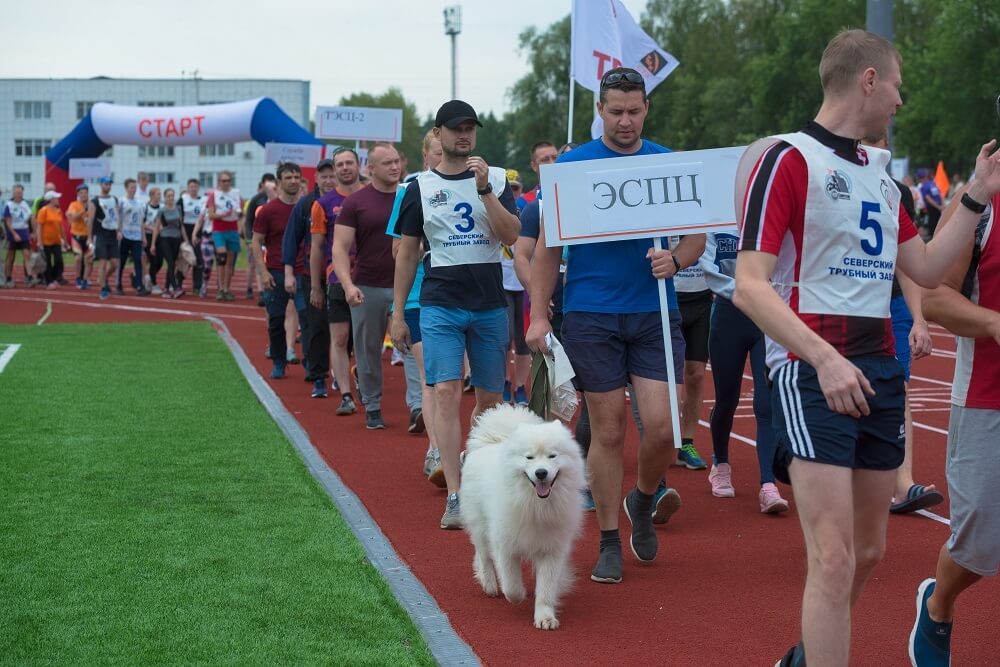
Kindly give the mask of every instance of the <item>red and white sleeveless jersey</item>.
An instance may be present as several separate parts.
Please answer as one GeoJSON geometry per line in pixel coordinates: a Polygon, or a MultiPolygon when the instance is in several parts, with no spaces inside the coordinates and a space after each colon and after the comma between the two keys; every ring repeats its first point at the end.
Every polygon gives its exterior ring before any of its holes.
{"type": "MultiPolygon", "coordinates": [[[[879,149],[861,147],[857,141],[835,135],[813,121],[802,132],[761,140],[747,151],[763,150],[755,163],[742,202],[739,250],[753,250],[778,256],[770,283],[802,322],[846,357],[894,356],[895,348],[889,309],[897,246],[917,236],[916,228],[901,205],[899,191],[884,169],[890,154],[879,149]]],[[[782,365],[796,356],[767,336],[767,364],[772,374],[782,365]]]]}
{"type": "MultiPolygon", "coordinates": [[[[952,402],[956,405],[970,408],[1000,410],[1000,345],[991,338],[974,338],[958,337],[955,373],[952,391],[952,402]]],[[[997,228],[1000,215],[1000,194],[994,196],[976,228],[973,257],[961,291],[971,301],[979,306],[1000,312],[1000,232],[997,228]]]]}

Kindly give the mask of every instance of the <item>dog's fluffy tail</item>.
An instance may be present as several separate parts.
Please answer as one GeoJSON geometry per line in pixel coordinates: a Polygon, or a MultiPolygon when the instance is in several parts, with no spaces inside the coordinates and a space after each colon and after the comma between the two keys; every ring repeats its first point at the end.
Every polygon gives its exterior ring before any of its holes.
{"type": "Polygon", "coordinates": [[[471,451],[484,446],[498,444],[506,440],[519,424],[540,424],[545,422],[539,416],[522,406],[514,406],[502,403],[481,413],[478,417],[470,431],[467,445],[467,449],[471,451]]]}

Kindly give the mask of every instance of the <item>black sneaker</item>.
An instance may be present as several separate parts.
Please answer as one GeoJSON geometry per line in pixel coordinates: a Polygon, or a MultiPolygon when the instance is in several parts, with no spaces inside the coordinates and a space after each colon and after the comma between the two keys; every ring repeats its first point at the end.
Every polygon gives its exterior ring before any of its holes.
{"type": "Polygon", "coordinates": [[[657,540],[652,521],[652,511],[640,512],[635,508],[638,501],[636,487],[623,500],[624,510],[632,526],[631,536],[629,542],[634,554],[640,561],[649,562],[655,560],[657,553],[657,540]]]}
{"type": "Polygon", "coordinates": [[[382,418],[381,411],[379,410],[366,411],[366,428],[370,430],[383,429],[385,428],[385,424],[382,418]]]}
{"type": "Polygon", "coordinates": [[[802,643],[800,642],[789,649],[786,653],[775,665],[775,667],[806,667],[804,649],[802,643]]]}
{"type": "Polygon", "coordinates": [[[408,432],[414,434],[419,434],[425,432],[425,426],[421,408],[416,408],[411,411],[408,429],[408,432]]]}
{"type": "Polygon", "coordinates": [[[620,548],[614,547],[612,548],[607,548],[601,551],[597,563],[591,573],[591,580],[600,583],[621,583],[622,579],[622,560],[620,548]]]}
{"type": "Polygon", "coordinates": [[[125,294],[123,287],[119,285],[115,287],[114,293],[119,296],[124,296],[125,294]]]}

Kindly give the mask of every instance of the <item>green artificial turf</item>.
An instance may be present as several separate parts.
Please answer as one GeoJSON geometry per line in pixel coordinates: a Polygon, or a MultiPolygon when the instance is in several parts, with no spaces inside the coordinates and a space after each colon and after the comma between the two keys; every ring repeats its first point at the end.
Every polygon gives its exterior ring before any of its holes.
{"type": "Polygon", "coordinates": [[[434,664],[425,644],[332,505],[250,390],[225,345],[206,323],[0,326],[0,343],[22,343],[22,347],[0,376],[0,664],[107,665],[111,664],[406,665],[434,664]]]}

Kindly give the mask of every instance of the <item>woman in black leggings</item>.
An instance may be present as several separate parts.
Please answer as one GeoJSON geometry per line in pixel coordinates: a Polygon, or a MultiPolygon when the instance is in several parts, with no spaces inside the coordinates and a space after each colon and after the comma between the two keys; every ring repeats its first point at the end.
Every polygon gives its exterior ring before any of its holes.
{"type": "Polygon", "coordinates": [[[166,289],[163,294],[163,298],[178,298],[185,293],[178,283],[175,267],[182,242],[188,243],[187,235],[182,222],[183,217],[181,211],[176,205],[176,193],[171,187],[164,191],[164,203],[157,217],[152,242],[153,246],[151,253],[162,256],[167,263],[166,282],[166,289]]]}
{"type": "Polygon", "coordinates": [[[706,248],[701,260],[707,283],[716,295],[712,316],[709,348],[716,402],[710,417],[713,446],[713,463],[709,476],[713,496],[726,498],[735,496],[729,459],[729,449],[733,420],[740,398],[746,361],[749,355],[754,387],[753,409],[757,427],[756,450],[760,475],[759,507],[761,512],[770,514],[785,512],[789,506],[776,487],[773,467],[775,440],[771,423],[771,404],[765,362],[765,339],[759,328],[731,302],[734,287],[737,238],[730,234],[716,233],[707,235],[706,248]]]}

